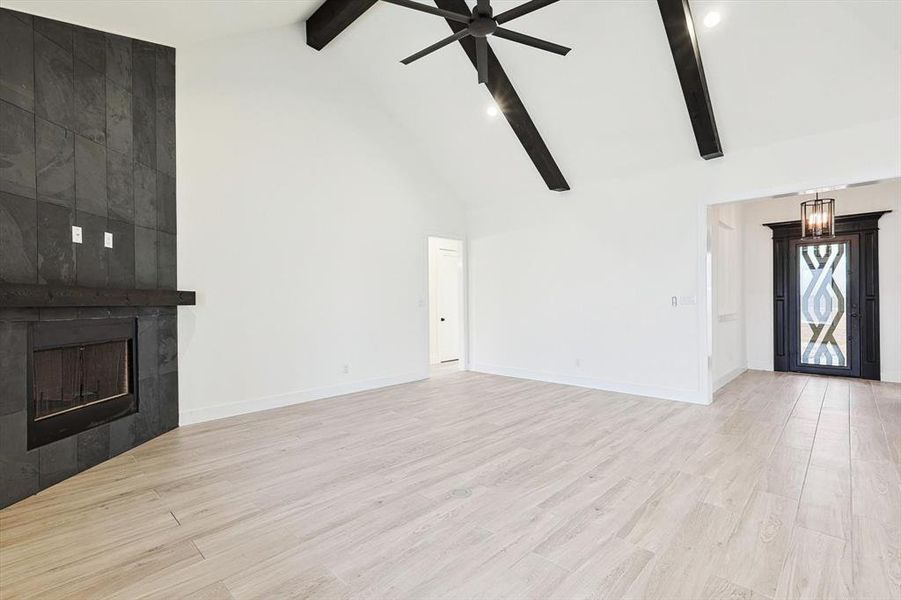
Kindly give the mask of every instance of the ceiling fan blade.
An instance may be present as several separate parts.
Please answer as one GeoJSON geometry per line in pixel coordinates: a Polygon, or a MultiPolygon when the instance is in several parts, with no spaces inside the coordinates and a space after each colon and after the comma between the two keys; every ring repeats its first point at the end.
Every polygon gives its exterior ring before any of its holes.
{"type": "Polygon", "coordinates": [[[476,58],[478,74],[478,83],[487,83],[488,79],[488,43],[486,38],[476,38],[476,58]]]}
{"type": "Polygon", "coordinates": [[[496,23],[501,24],[507,22],[559,1],[560,0],[530,0],[530,1],[499,14],[496,18],[496,23]]]}
{"type": "Polygon", "coordinates": [[[530,46],[560,55],[565,55],[572,49],[567,47],[530,36],[503,28],[497,28],[493,35],[498,37],[530,46]]]}
{"type": "Polygon", "coordinates": [[[468,24],[471,21],[469,16],[450,11],[445,10],[432,6],[409,0],[383,0],[383,1],[400,6],[412,9],[442,17],[446,19],[468,24]]]}
{"type": "Polygon", "coordinates": [[[407,65],[443,47],[470,35],[468,28],[460,31],[406,58],[401,61],[403,64],[407,65]]]}

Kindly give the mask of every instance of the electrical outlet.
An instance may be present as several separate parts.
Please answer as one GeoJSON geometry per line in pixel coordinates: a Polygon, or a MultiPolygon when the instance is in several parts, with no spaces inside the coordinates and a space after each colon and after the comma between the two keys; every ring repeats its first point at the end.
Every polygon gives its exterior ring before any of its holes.
{"type": "Polygon", "coordinates": [[[575,364],[576,368],[581,368],[581,360],[580,358],[576,358],[575,360],[575,364]]]}
{"type": "Polygon", "coordinates": [[[107,248],[113,248],[113,234],[109,232],[104,232],[104,247],[107,248]]]}
{"type": "Polygon", "coordinates": [[[349,364],[344,364],[343,367],[343,372],[344,374],[348,374],[350,369],[349,364]]]}
{"type": "Polygon", "coordinates": [[[82,228],[79,226],[72,226],[72,243],[82,244],[82,228]]]}

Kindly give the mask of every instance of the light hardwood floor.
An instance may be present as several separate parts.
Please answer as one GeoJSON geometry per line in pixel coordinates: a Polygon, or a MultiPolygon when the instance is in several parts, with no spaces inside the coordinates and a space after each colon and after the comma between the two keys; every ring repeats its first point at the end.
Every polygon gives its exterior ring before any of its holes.
{"type": "Polygon", "coordinates": [[[432,380],[181,428],[0,512],[0,598],[37,598],[466,598],[850,598],[901,598],[899,465],[901,461],[901,385],[749,371],[725,388],[708,407],[472,373],[453,373],[432,380]]]}

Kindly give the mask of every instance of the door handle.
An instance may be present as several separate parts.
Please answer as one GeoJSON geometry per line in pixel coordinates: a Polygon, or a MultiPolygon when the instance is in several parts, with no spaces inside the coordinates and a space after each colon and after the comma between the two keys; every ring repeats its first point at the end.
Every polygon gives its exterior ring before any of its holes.
{"type": "Polygon", "coordinates": [[[444,316],[443,318],[442,316],[440,319],[441,322],[444,322],[445,320],[444,316]]]}

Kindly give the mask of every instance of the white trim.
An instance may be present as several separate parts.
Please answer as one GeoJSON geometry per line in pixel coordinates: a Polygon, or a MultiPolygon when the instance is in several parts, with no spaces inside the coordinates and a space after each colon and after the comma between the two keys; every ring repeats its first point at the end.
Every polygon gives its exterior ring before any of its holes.
{"type": "Polygon", "coordinates": [[[470,243],[468,236],[464,236],[460,238],[462,244],[463,254],[463,264],[462,283],[463,301],[462,306],[463,314],[462,325],[463,323],[461,364],[463,370],[468,370],[470,365],[471,356],[470,349],[470,273],[469,263],[470,243]]]}
{"type": "Polygon", "coordinates": [[[470,366],[471,371],[489,374],[568,385],[614,392],[704,405],[709,404],[702,393],[697,390],[690,390],[602,380],[590,377],[566,375],[511,367],[475,363],[470,366]]]}
{"type": "Polygon", "coordinates": [[[708,230],[709,208],[707,202],[700,202],[697,207],[698,213],[698,224],[697,239],[698,261],[696,265],[697,281],[696,295],[697,299],[696,321],[698,325],[697,331],[699,335],[698,352],[698,389],[697,393],[699,400],[690,400],[700,404],[710,405],[713,401],[712,368],[712,355],[713,347],[711,339],[712,329],[712,308],[708,302],[708,286],[710,286],[707,260],[709,248],[709,234],[708,230]]]}
{"type": "Polygon", "coordinates": [[[882,382],[897,383],[901,383],[901,370],[892,369],[882,366],[880,377],[882,382]]]}
{"type": "Polygon", "coordinates": [[[713,385],[713,391],[715,392],[726,385],[739,376],[747,371],[748,369],[744,367],[738,367],[716,379],[713,385]]]}
{"type": "Polygon", "coordinates": [[[427,371],[364,380],[314,388],[283,394],[231,403],[186,410],[179,413],[179,425],[181,426],[250,413],[339,396],[352,393],[371,390],[425,379],[429,376],[427,371]]]}
{"type": "Polygon", "coordinates": [[[774,367],[772,362],[768,363],[753,363],[749,362],[748,367],[749,370],[764,371],[774,372],[774,367]]]}

